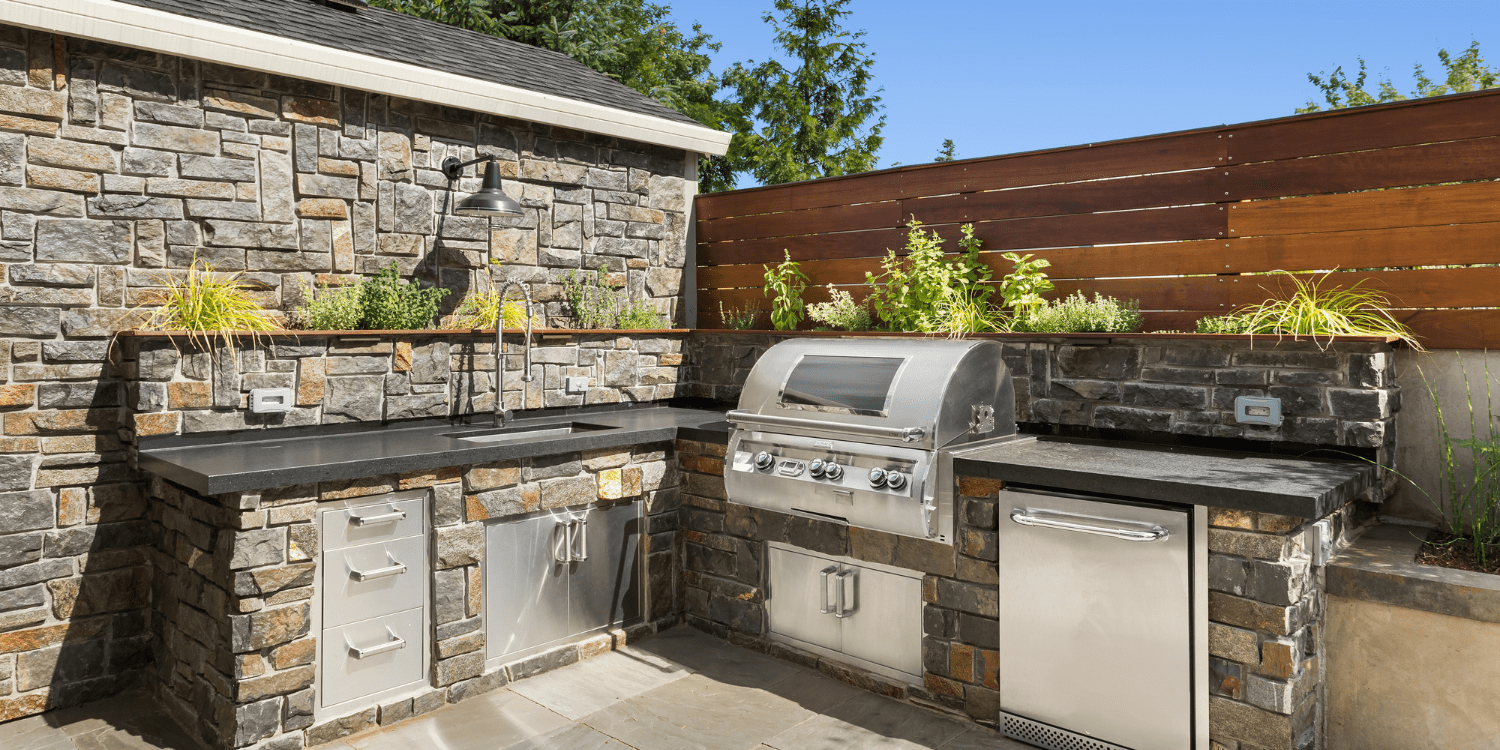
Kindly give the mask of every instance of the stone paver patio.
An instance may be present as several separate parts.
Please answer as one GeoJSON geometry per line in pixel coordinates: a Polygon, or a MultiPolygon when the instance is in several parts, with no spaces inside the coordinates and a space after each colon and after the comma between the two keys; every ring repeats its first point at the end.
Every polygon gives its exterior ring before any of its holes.
{"type": "MultiPolygon", "coordinates": [[[[635,645],[551,672],[390,727],[349,737],[322,747],[332,750],[853,750],[1029,750],[968,721],[867,693],[796,665],[730,645],[690,628],[678,627],[635,645]]],[[[199,750],[197,746],[157,708],[137,696],[123,696],[76,709],[59,711],[0,725],[0,746],[8,750],[199,750]]]]}

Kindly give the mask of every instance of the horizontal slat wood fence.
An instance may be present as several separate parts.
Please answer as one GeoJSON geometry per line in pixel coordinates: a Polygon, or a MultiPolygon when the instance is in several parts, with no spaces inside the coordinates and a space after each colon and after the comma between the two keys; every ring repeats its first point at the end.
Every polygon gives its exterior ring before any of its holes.
{"type": "Polygon", "coordinates": [[[956,253],[960,224],[973,223],[997,279],[1011,269],[1000,253],[1021,250],[1049,259],[1057,297],[1076,291],[1139,299],[1151,330],[1192,330],[1197,319],[1276,296],[1288,281],[1265,272],[1336,270],[1329,285],[1363,285],[1387,293],[1397,311],[1429,348],[1500,348],[1500,178],[1500,92],[1481,92],[1052,150],[895,169],[844,177],[699,196],[696,200],[699,326],[720,327],[719,306],[768,310],[761,265],[779,262],[787,251],[811,278],[807,301],[825,301],[830,283],[863,297],[866,272],[877,273],[888,248],[901,252],[911,217],[938,231],[956,253]]]}

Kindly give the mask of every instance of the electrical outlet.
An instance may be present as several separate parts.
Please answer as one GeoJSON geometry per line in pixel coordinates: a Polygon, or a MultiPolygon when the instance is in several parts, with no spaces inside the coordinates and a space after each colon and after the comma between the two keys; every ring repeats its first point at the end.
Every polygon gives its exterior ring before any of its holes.
{"type": "Polygon", "coordinates": [[[588,390],[588,384],[589,378],[581,376],[566,377],[565,384],[565,392],[568,394],[585,394],[588,390]]]}
{"type": "Polygon", "coordinates": [[[1282,423],[1282,413],[1280,398],[1240,396],[1235,399],[1235,416],[1238,423],[1278,425],[1282,423]]]}

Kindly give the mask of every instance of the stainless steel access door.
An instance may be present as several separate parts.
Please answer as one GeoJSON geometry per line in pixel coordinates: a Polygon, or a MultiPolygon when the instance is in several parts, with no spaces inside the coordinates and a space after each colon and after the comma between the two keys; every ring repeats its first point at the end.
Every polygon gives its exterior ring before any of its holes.
{"type": "Polygon", "coordinates": [[[1047,729],[1009,721],[1006,713],[1133,750],[1189,750],[1194,747],[1194,672],[1190,517],[1186,510],[1017,491],[1000,492],[1000,704],[1007,733],[1047,747],[1085,747],[1047,737],[1047,729]]]}
{"type": "Polygon", "coordinates": [[[574,632],[570,630],[569,566],[567,551],[569,514],[564,511],[491,524],[487,529],[485,566],[487,646],[489,658],[514,653],[545,644],[574,632]]]}
{"type": "Polygon", "coordinates": [[[640,616],[642,599],[639,554],[639,544],[642,522],[639,501],[603,507],[592,507],[576,513],[581,521],[574,527],[573,549],[583,551],[574,565],[570,583],[570,608],[571,635],[621,623],[640,616]]]}

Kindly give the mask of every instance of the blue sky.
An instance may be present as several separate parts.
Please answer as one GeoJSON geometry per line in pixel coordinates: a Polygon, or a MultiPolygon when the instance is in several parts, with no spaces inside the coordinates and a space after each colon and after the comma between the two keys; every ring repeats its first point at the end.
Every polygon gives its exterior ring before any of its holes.
{"type": "MultiPolygon", "coordinates": [[[[1412,63],[1422,63],[1430,75],[1442,69],[1435,54],[1440,47],[1456,54],[1478,39],[1491,67],[1500,67],[1500,2],[1337,0],[1209,2],[1018,2],[962,0],[852,0],[849,28],[866,30],[887,115],[881,165],[930,161],[944,138],[954,138],[961,158],[1019,152],[1288,115],[1318,93],[1305,77],[1310,72],[1357,68],[1357,56],[1365,57],[1374,79],[1387,74],[1405,94],[1412,89],[1412,63]]],[[[760,20],[772,0],[656,0],[672,6],[674,16],[685,29],[697,20],[725,46],[715,59],[719,67],[744,59],[762,60],[772,54],[770,26],[760,20]]]]}

